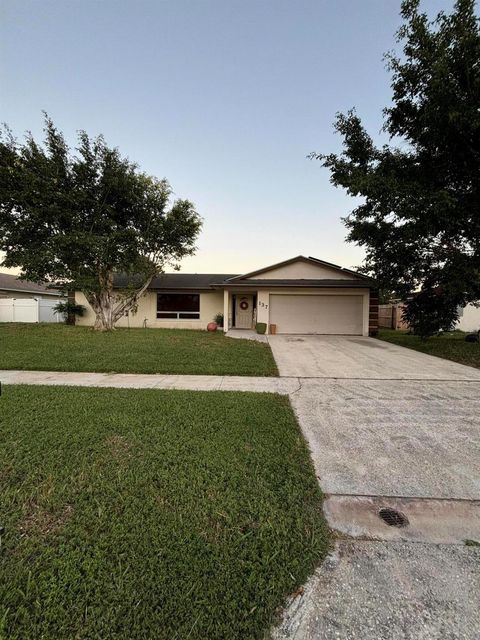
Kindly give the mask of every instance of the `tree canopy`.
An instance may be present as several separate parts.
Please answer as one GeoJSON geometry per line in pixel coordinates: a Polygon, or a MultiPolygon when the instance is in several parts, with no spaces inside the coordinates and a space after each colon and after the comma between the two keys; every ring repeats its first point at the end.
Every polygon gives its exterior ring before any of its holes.
{"type": "Polygon", "coordinates": [[[343,151],[339,154],[310,154],[330,170],[332,184],[345,188],[348,194],[361,197],[361,203],[345,219],[349,240],[363,246],[366,252],[365,271],[376,278],[382,287],[404,297],[414,293],[407,305],[407,317],[416,332],[425,335],[451,328],[458,317],[458,306],[480,299],[480,28],[474,0],[457,0],[450,15],[442,12],[432,20],[420,10],[420,0],[404,0],[401,5],[403,24],[397,34],[397,42],[403,46],[401,55],[387,54],[387,64],[392,76],[392,104],[384,109],[384,130],[391,141],[379,148],[365,129],[355,110],[336,116],[335,128],[343,138],[343,151]]]}
{"type": "Polygon", "coordinates": [[[180,259],[193,253],[201,225],[201,219],[190,201],[181,199],[172,200],[172,191],[167,179],[158,179],[141,172],[136,164],[121,156],[118,149],[109,147],[102,136],[91,138],[83,131],[79,132],[76,153],[70,150],[62,133],[58,131],[51,119],[45,117],[45,139],[43,144],[36,142],[30,133],[21,145],[6,128],[0,140],[0,250],[5,252],[4,266],[21,268],[21,277],[37,282],[46,282],[65,290],[78,290],[83,292],[96,314],[96,329],[110,329],[126,311],[133,309],[153,278],[168,265],[176,267],[180,259]],[[113,288],[114,273],[127,275],[128,286],[121,292],[113,288]]]}

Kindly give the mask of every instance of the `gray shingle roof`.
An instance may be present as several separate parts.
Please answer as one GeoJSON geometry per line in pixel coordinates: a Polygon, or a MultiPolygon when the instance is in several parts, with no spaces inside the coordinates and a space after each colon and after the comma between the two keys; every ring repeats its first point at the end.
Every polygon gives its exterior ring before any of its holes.
{"type": "Polygon", "coordinates": [[[286,287],[290,286],[299,287],[330,287],[367,288],[373,285],[373,281],[365,279],[364,280],[354,279],[350,280],[342,279],[243,279],[237,281],[222,283],[232,287],[251,286],[262,287],[286,287]]]}
{"type": "MultiPolygon", "coordinates": [[[[209,290],[225,286],[234,287],[250,286],[263,287],[310,287],[314,288],[321,287],[336,287],[363,288],[372,286],[373,281],[366,279],[293,279],[245,279],[229,281],[237,276],[230,274],[196,274],[174,273],[165,273],[153,279],[148,289],[159,290],[209,290]]],[[[114,285],[118,288],[125,288],[129,283],[136,286],[140,284],[137,278],[129,278],[120,274],[115,276],[114,285]]]]}
{"type": "Polygon", "coordinates": [[[57,290],[48,288],[44,285],[39,285],[27,280],[20,280],[17,276],[10,274],[0,272],[0,290],[47,295],[52,295],[57,296],[62,294],[57,290]]]}
{"type": "MultiPolygon", "coordinates": [[[[175,273],[166,273],[155,277],[149,287],[149,289],[181,289],[208,290],[212,289],[212,285],[221,283],[229,278],[235,277],[233,274],[197,274],[175,273]]],[[[114,283],[115,287],[122,288],[127,287],[129,280],[126,275],[119,274],[115,276],[114,283]]],[[[130,283],[138,284],[135,279],[130,279],[130,283]]]]}

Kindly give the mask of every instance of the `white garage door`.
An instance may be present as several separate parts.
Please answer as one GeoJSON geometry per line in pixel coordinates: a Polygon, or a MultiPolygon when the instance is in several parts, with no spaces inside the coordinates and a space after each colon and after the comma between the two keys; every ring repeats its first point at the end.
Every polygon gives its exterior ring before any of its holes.
{"type": "Polygon", "coordinates": [[[270,324],[277,324],[277,333],[359,335],[363,334],[363,296],[359,295],[284,295],[276,294],[270,296],[270,324]]]}

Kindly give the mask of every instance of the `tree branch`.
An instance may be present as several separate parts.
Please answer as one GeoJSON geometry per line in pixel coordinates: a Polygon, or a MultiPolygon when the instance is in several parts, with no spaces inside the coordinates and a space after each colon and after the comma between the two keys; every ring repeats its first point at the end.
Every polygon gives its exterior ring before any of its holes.
{"type": "Polygon", "coordinates": [[[148,288],[152,281],[154,276],[152,274],[139,289],[120,303],[117,306],[112,313],[113,323],[116,323],[125,312],[130,310],[134,306],[138,300],[145,292],[148,288]]]}

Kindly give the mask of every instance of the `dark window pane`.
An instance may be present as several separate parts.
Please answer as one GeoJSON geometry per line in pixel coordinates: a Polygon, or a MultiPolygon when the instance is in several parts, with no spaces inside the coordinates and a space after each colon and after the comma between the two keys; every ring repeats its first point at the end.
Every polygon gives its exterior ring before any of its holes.
{"type": "Polygon", "coordinates": [[[200,317],[199,313],[184,313],[180,312],[179,314],[179,318],[182,319],[199,319],[200,317]]]}
{"type": "Polygon", "coordinates": [[[159,293],[157,296],[157,312],[180,312],[184,311],[199,312],[200,308],[199,294],[175,294],[159,293]]]}
{"type": "Polygon", "coordinates": [[[177,319],[177,313],[167,312],[157,312],[157,318],[177,319]]]}

